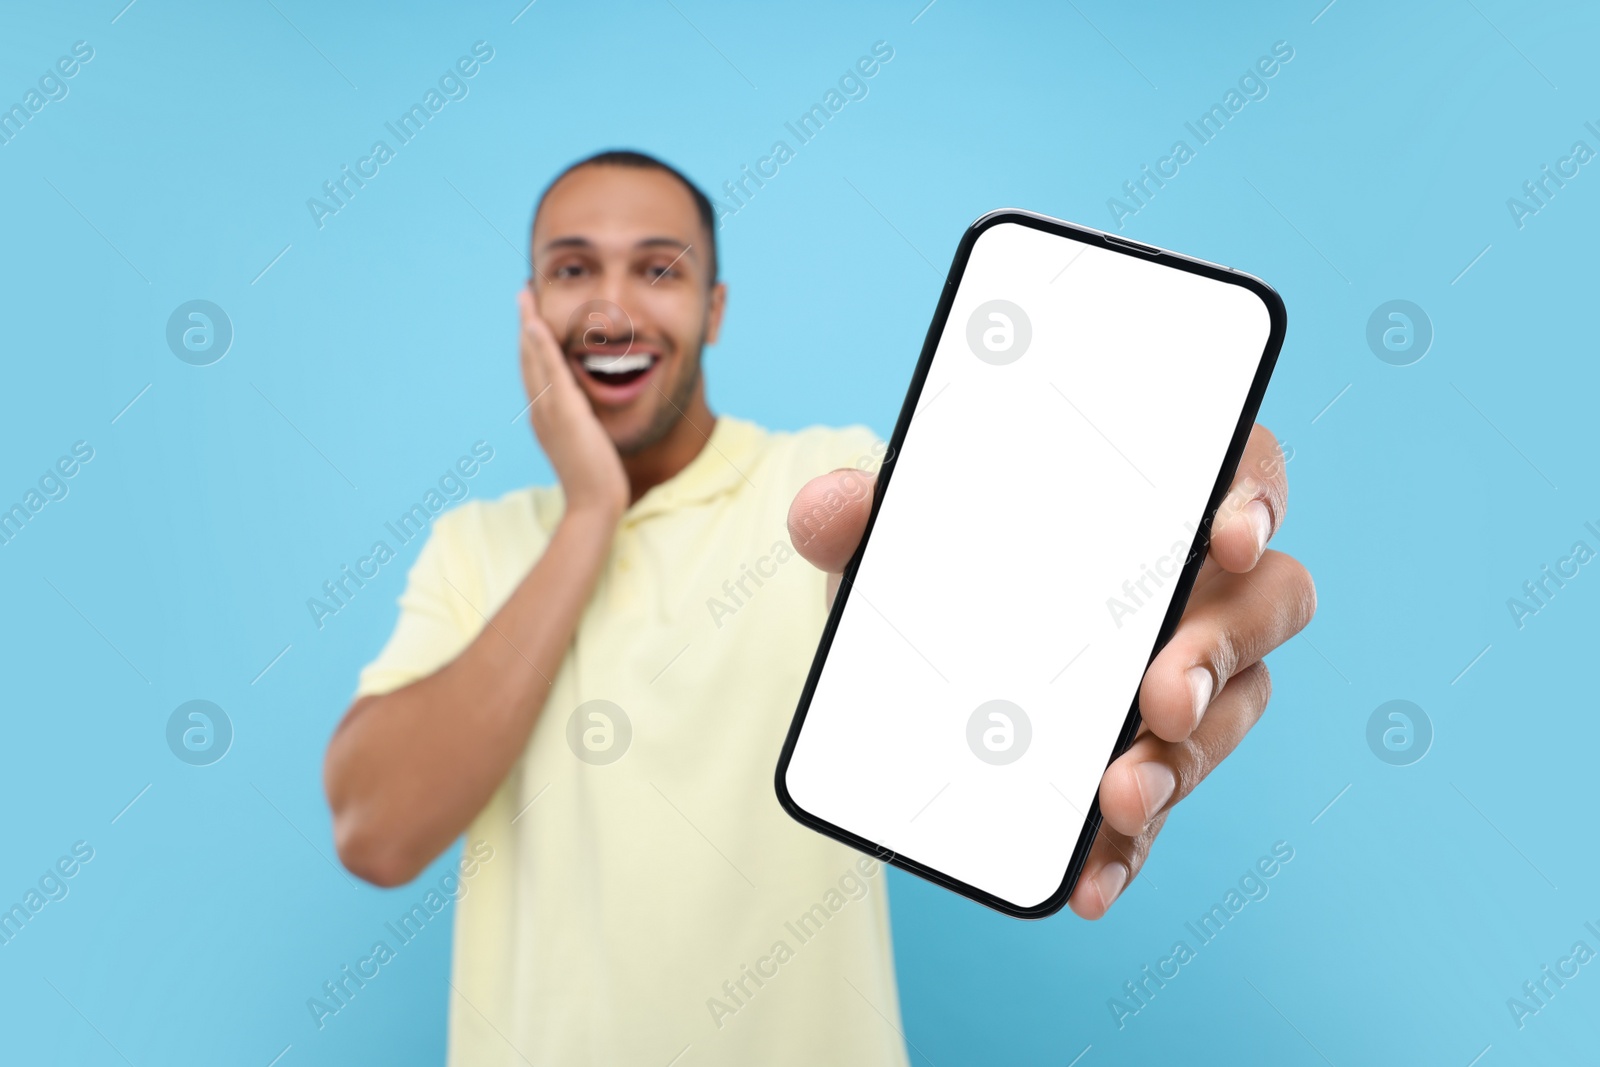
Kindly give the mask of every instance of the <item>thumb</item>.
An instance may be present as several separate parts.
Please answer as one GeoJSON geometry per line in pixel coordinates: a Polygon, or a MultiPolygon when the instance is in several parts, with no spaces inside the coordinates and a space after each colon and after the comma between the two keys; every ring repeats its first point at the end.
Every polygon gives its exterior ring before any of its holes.
{"type": "Polygon", "coordinates": [[[544,350],[559,351],[561,346],[550,326],[545,322],[538,310],[534,297],[526,286],[518,291],[517,295],[521,325],[525,333],[544,350]]]}
{"type": "Polygon", "coordinates": [[[833,575],[841,572],[860,543],[870,511],[875,485],[875,474],[854,468],[842,468],[808,481],[795,497],[788,514],[788,528],[791,541],[798,554],[820,569],[833,575]]]}

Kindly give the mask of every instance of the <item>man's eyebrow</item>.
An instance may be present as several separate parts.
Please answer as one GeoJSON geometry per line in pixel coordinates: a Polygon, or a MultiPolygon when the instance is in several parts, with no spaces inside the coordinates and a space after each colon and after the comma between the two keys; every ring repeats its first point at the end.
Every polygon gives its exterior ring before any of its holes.
{"type": "Polygon", "coordinates": [[[662,246],[680,249],[682,255],[688,255],[698,259],[698,255],[694,251],[694,246],[675,238],[659,236],[644,239],[638,242],[636,247],[645,247],[662,246]]]}
{"type": "MultiPolygon", "coordinates": [[[[655,236],[642,239],[636,243],[635,248],[668,247],[681,250],[682,254],[698,259],[698,255],[692,244],[688,244],[676,238],[665,236],[655,236]]],[[[563,248],[594,249],[594,243],[585,237],[577,236],[554,238],[542,246],[539,251],[541,255],[563,248]]]]}
{"type": "Polygon", "coordinates": [[[568,247],[593,248],[593,243],[586,238],[578,236],[556,238],[549,241],[539,250],[541,254],[560,248],[568,247]]]}

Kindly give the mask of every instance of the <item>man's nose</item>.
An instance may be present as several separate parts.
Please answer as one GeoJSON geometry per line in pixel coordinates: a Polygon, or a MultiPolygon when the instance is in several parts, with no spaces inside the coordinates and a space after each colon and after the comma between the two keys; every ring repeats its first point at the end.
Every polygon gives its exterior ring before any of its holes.
{"type": "Polygon", "coordinates": [[[624,305],[610,295],[598,295],[602,290],[597,290],[597,294],[578,308],[578,314],[581,318],[580,326],[584,343],[592,345],[631,341],[637,329],[633,317],[624,305]]]}
{"type": "Polygon", "coordinates": [[[626,325],[630,320],[631,310],[628,305],[627,279],[622,272],[606,272],[601,278],[597,295],[614,309],[621,312],[622,318],[621,327],[626,329],[626,325]]]}

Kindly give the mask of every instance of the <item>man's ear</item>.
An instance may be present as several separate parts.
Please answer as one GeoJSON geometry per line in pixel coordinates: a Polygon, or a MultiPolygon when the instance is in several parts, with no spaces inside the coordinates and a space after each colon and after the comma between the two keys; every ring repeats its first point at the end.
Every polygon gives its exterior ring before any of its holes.
{"type": "Polygon", "coordinates": [[[725,307],[727,290],[726,283],[719,281],[712,289],[708,297],[707,324],[703,343],[708,346],[716,343],[719,333],[725,307]]]}

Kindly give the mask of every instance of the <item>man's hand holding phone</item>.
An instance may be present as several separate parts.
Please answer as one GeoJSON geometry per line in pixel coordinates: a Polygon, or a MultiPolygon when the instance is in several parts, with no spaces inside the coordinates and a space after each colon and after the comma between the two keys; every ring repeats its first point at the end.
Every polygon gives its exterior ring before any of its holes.
{"type": "MultiPolygon", "coordinates": [[[[1272,688],[1264,657],[1308,625],[1316,608],[1316,592],[1308,571],[1291,556],[1266,548],[1284,518],[1288,481],[1275,437],[1258,423],[1253,429],[1229,493],[1217,515],[1208,554],[1174,635],[1144,673],[1139,692],[1142,723],[1133,745],[1107,767],[1098,788],[1104,821],[1068,905],[1083,918],[1100,918],[1142,867],[1172,807],[1190,793],[1239,743],[1264,712],[1272,688]]],[[[798,552],[829,575],[827,594],[830,607],[841,573],[861,541],[874,494],[860,491],[861,470],[843,469],[810,480],[797,495],[790,511],[790,537],[798,552]],[[832,516],[820,530],[804,520],[824,511],[832,516]]]]}

